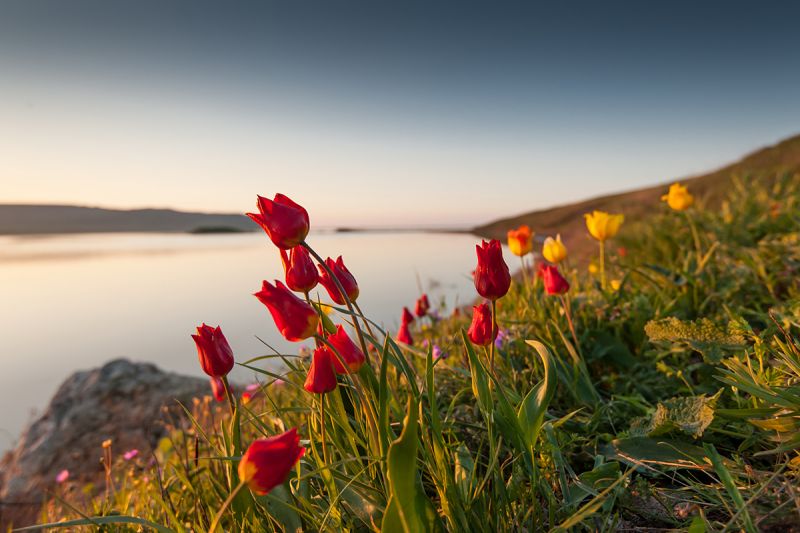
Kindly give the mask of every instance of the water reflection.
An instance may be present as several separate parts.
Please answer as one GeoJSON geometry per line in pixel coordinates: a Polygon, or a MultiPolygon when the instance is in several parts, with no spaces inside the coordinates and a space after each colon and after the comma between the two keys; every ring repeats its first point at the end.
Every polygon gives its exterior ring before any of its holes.
{"type": "MultiPolygon", "coordinates": [[[[159,234],[97,234],[87,235],[32,237],[0,237],[0,323],[3,331],[2,356],[5,371],[0,374],[0,449],[6,448],[32,412],[45,406],[61,381],[74,370],[93,367],[117,357],[153,362],[162,368],[200,376],[194,346],[189,336],[198,323],[221,324],[240,361],[270,352],[255,336],[282,351],[294,354],[299,346],[282,340],[266,310],[252,295],[264,280],[283,276],[278,253],[263,234],[207,235],[159,234]]],[[[360,307],[375,320],[395,330],[402,305],[412,305],[421,285],[435,299],[444,298],[450,308],[456,301],[469,302],[475,297],[469,274],[475,263],[474,236],[453,234],[394,233],[313,234],[309,240],[322,256],[342,254],[361,285],[360,307]]],[[[235,369],[233,378],[242,382],[254,379],[251,370],[235,369]]]]}

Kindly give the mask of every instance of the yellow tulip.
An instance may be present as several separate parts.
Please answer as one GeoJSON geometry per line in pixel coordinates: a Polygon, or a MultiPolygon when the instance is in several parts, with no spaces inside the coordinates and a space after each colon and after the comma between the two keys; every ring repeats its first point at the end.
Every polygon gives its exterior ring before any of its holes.
{"type": "Polygon", "coordinates": [[[532,251],[532,243],[533,233],[527,225],[521,225],[519,228],[510,230],[507,233],[509,249],[513,254],[521,257],[532,251]]]}
{"type": "Polygon", "coordinates": [[[552,263],[558,263],[564,260],[567,256],[567,250],[561,239],[560,234],[558,234],[556,238],[547,237],[543,245],[542,254],[546,260],[552,263]]]}
{"type": "Polygon", "coordinates": [[[599,269],[597,265],[593,262],[589,264],[588,269],[589,273],[593,275],[598,273],[599,271],[599,269]]]}
{"type": "Polygon", "coordinates": [[[673,183],[669,189],[668,194],[662,196],[661,200],[667,202],[670,208],[677,211],[682,211],[688,208],[693,204],[694,198],[688,191],[687,188],[679,183],[673,183]]]}
{"type": "Polygon", "coordinates": [[[624,215],[620,214],[610,214],[606,212],[594,210],[593,213],[584,215],[587,227],[591,235],[597,240],[602,242],[615,236],[624,220],[624,215]]]}
{"type": "Polygon", "coordinates": [[[621,280],[617,279],[614,279],[609,282],[613,291],[618,291],[621,285],[621,280]]]}

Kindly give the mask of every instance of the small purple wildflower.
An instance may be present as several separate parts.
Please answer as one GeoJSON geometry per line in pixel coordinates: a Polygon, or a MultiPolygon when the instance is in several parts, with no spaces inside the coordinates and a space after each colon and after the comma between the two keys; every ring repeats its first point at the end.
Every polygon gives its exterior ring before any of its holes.
{"type": "Polygon", "coordinates": [[[128,461],[138,456],[139,452],[138,449],[131,449],[123,454],[123,458],[127,461],[128,461]]]}
{"type": "Polygon", "coordinates": [[[69,476],[70,475],[68,470],[64,469],[57,474],[55,478],[56,483],[60,484],[63,483],[68,480],[69,476]]]}

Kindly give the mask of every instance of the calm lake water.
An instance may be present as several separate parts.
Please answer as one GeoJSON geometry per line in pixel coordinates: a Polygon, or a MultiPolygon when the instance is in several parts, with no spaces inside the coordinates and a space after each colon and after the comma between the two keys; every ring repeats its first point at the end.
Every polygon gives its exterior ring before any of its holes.
{"type": "MultiPolygon", "coordinates": [[[[26,422],[45,407],[59,384],[74,370],[92,368],[119,357],[156,363],[160,368],[200,376],[195,346],[189,336],[201,322],[221,325],[239,361],[270,352],[255,335],[285,353],[295,353],[299,345],[285,342],[277,331],[266,308],[251,295],[260,288],[262,280],[282,279],[282,268],[277,250],[263,233],[222,235],[147,234],[104,234],[22,237],[0,237],[0,323],[3,335],[0,380],[0,451],[9,448],[26,422]]],[[[476,297],[470,274],[476,263],[475,244],[480,238],[461,234],[407,233],[312,234],[308,240],[323,257],[342,255],[362,288],[359,302],[366,315],[393,330],[398,326],[402,305],[412,306],[419,293],[418,280],[435,302],[444,297],[449,310],[456,302],[467,303],[476,297]]],[[[233,379],[242,383],[255,379],[250,370],[235,368],[233,379]]]]}

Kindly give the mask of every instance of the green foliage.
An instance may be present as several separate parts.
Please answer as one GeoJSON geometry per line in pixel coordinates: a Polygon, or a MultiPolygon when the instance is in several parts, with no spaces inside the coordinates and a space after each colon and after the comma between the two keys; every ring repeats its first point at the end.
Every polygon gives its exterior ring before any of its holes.
{"type": "Polygon", "coordinates": [[[689,211],[673,212],[661,203],[647,221],[623,227],[617,240],[627,249],[622,256],[610,245],[606,271],[617,289],[602,291],[595,276],[579,268],[562,268],[572,287],[564,300],[547,296],[538,280],[512,284],[509,294],[498,301],[498,322],[504,333],[492,367],[488,351],[471,345],[465,334],[468,316],[423,320],[414,337],[427,340],[428,351],[398,345],[375,324],[344,308],[336,308],[331,321],[359,325],[372,359],[358,374],[341,376],[339,388],[326,396],[324,415],[319,401],[301,388],[309,362],[294,355],[271,354],[239,363],[264,377],[256,400],[240,407],[235,417],[206,400],[187,407],[187,423],[179,421],[154,455],[156,462],[117,462],[109,492],[92,490],[66,504],[55,500],[44,510],[47,521],[95,516],[116,527],[137,527],[136,516],[175,531],[206,530],[218,513],[224,530],[387,531],[605,531],[645,528],[698,531],[781,529],[797,520],[800,467],[800,284],[800,176],[787,176],[767,182],[737,180],[720,210],[705,209],[701,197],[689,211]],[[234,466],[250,441],[297,426],[308,451],[284,485],[265,497],[254,497],[246,489],[225,508],[238,482],[234,466]],[[434,361],[430,348],[436,344],[451,357],[434,361]]]}

